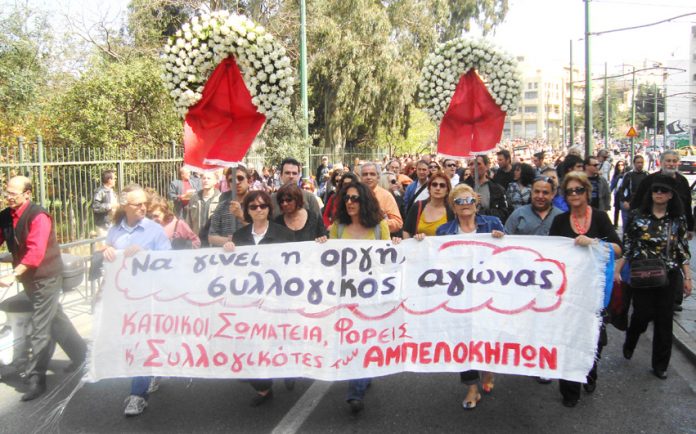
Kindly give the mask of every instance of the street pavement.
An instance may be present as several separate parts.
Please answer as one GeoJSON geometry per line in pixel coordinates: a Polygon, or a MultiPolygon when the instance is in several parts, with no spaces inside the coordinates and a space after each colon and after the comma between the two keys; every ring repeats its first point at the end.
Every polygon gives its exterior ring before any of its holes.
{"type": "MultiPolygon", "coordinates": [[[[690,297],[684,302],[684,311],[675,315],[675,346],[667,380],[661,381],[649,373],[652,328],[641,338],[632,360],[625,360],[620,353],[624,335],[609,325],[609,342],[600,360],[598,387],[593,394],[584,393],[577,407],[569,409],[562,406],[557,382],[543,386],[530,377],[497,375],[494,392],[484,396],[476,410],[466,411],[460,406],[466,390],[455,373],[429,374],[406,373],[375,379],[367,394],[365,411],[356,417],[351,415],[345,402],[346,382],[329,383],[300,379],[293,391],[286,390],[282,381],[276,382],[274,399],[259,408],[250,408],[249,403],[254,393],[248,384],[234,380],[162,379],[160,390],[152,395],[148,409],[140,417],[128,418],[123,417],[123,401],[129,393],[129,379],[118,379],[82,384],[79,378],[62,373],[62,368],[68,365],[66,356],[58,351],[51,366],[53,371],[48,380],[50,394],[37,401],[23,403],[18,401],[26,386],[9,368],[0,368],[3,378],[0,389],[0,433],[147,433],[151,432],[196,433],[238,432],[247,433],[415,433],[475,431],[481,433],[696,433],[696,298],[690,297]]],[[[67,311],[84,337],[89,337],[92,317],[86,311],[89,305],[78,302],[70,302],[67,311]]],[[[696,251],[696,241],[691,241],[692,251],[696,251]]]]}

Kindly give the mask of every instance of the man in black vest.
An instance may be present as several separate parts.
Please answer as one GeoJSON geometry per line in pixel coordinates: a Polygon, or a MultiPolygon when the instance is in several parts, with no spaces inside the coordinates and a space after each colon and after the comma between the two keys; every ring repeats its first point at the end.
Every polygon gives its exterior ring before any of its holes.
{"type": "Polygon", "coordinates": [[[21,397],[22,401],[32,400],[46,392],[46,371],[57,342],[71,359],[72,363],[66,370],[71,371],[77,369],[86,359],[86,344],[63,311],[59,300],[62,284],[62,271],[63,265],[51,218],[43,208],[31,202],[32,183],[28,178],[21,176],[10,178],[4,194],[8,207],[0,212],[0,245],[5,241],[13,259],[13,269],[11,274],[0,277],[0,287],[8,287],[17,282],[21,282],[27,295],[33,304],[32,324],[33,328],[30,338],[30,355],[26,370],[29,380],[29,390],[21,397]]]}

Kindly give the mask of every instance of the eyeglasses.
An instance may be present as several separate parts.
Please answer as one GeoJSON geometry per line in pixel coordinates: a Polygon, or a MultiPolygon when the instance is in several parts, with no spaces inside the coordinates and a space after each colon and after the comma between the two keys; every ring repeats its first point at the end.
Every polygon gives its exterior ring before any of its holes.
{"type": "Polygon", "coordinates": [[[443,182],[431,182],[430,185],[431,187],[436,188],[447,188],[447,184],[443,182]]]}
{"type": "Polygon", "coordinates": [[[456,164],[454,163],[449,163],[451,164],[447,164],[446,167],[456,167],[456,164]]]}
{"type": "Polygon", "coordinates": [[[295,199],[290,197],[286,197],[279,199],[279,201],[280,204],[286,203],[290,203],[295,201],[295,199]]]}
{"type": "Polygon", "coordinates": [[[344,202],[349,203],[347,202],[357,203],[359,202],[360,196],[358,195],[347,195],[345,196],[344,197],[344,202]]]}
{"type": "Polygon", "coordinates": [[[136,208],[142,207],[147,205],[147,202],[141,202],[137,203],[128,203],[128,205],[133,207],[136,208]]]}
{"type": "Polygon", "coordinates": [[[565,194],[566,196],[577,195],[581,195],[587,192],[585,187],[577,187],[572,189],[567,189],[565,190],[565,194]]]}
{"type": "Polygon", "coordinates": [[[269,208],[269,205],[267,204],[252,204],[248,206],[249,210],[254,211],[259,210],[257,209],[265,210],[269,208]]]}
{"type": "Polygon", "coordinates": [[[667,187],[659,186],[653,186],[651,190],[654,193],[668,193],[672,191],[672,190],[667,187]]]}
{"type": "Polygon", "coordinates": [[[454,204],[461,206],[465,205],[469,205],[475,203],[476,199],[473,197],[459,197],[461,198],[456,198],[453,200],[454,204]]]}
{"type": "Polygon", "coordinates": [[[397,182],[397,180],[395,179],[391,179],[390,182],[392,184],[396,184],[397,182]]]}
{"type": "Polygon", "coordinates": [[[17,197],[26,192],[26,190],[25,190],[21,192],[16,192],[4,191],[2,194],[4,197],[11,198],[17,197]]]}

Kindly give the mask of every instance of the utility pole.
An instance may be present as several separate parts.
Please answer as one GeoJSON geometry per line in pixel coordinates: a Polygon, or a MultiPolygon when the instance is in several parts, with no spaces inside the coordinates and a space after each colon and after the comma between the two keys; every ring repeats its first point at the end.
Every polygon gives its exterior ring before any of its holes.
{"type": "Polygon", "coordinates": [[[609,98],[608,91],[607,68],[607,62],[605,62],[604,69],[604,148],[608,150],[609,144],[609,98]]]}
{"type": "MultiPolygon", "coordinates": [[[[303,137],[306,142],[309,137],[308,130],[308,106],[307,83],[307,58],[306,35],[306,7],[305,0],[300,0],[300,82],[301,102],[303,121],[303,137]]],[[[305,153],[305,163],[306,177],[311,178],[310,157],[310,145],[307,145],[305,153]]]]}
{"type": "Polygon", "coordinates": [[[592,96],[591,76],[590,53],[590,0],[585,0],[585,86],[585,156],[587,157],[593,155],[593,143],[592,96]]]}
{"type": "Polygon", "coordinates": [[[574,145],[574,131],[575,133],[574,112],[573,87],[574,87],[573,80],[573,43],[570,39],[570,76],[569,99],[569,125],[570,129],[569,140],[569,147],[574,145]]]}
{"type": "Polygon", "coordinates": [[[663,103],[663,145],[664,149],[667,149],[667,133],[668,135],[667,128],[667,82],[668,74],[666,70],[663,73],[663,85],[664,89],[663,90],[664,94],[663,103]]]}
{"type": "MultiPolygon", "coordinates": [[[[635,129],[635,112],[636,108],[635,87],[635,68],[636,67],[632,66],[632,99],[631,122],[631,126],[635,129]]],[[[631,164],[633,164],[633,160],[635,155],[635,146],[634,142],[635,138],[631,136],[630,141],[630,146],[631,146],[630,150],[631,164]]]]}
{"type": "Polygon", "coordinates": [[[657,138],[658,118],[658,106],[657,108],[658,100],[658,90],[657,83],[655,83],[654,86],[654,125],[653,144],[654,148],[657,148],[657,138]]]}

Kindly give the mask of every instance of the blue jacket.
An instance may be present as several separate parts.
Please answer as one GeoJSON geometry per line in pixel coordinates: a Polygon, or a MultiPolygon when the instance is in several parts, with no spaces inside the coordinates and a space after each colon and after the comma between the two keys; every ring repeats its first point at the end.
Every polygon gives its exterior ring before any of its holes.
{"type": "MultiPolygon", "coordinates": [[[[504,232],[504,228],[499,218],[494,216],[480,215],[477,214],[475,218],[477,228],[476,233],[490,233],[494,230],[504,232]]],[[[448,222],[437,228],[436,235],[440,236],[443,235],[454,235],[458,233],[459,220],[455,218],[455,219],[448,222]]]]}

